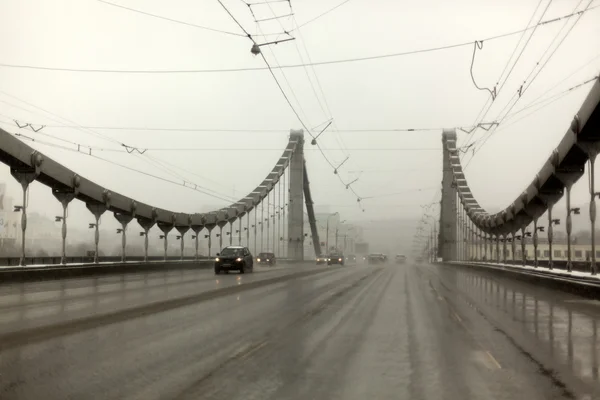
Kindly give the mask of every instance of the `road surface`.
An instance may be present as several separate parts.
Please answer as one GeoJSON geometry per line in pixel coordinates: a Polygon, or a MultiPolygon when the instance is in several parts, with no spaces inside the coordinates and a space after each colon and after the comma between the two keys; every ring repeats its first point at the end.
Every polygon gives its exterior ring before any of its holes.
{"type": "Polygon", "coordinates": [[[255,274],[215,276],[206,270],[115,276],[0,286],[0,399],[228,399],[301,399],[458,399],[599,399],[600,394],[598,326],[600,322],[600,303],[471,270],[439,265],[388,265],[332,267],[307,265],[258,270],[255,274]]]}

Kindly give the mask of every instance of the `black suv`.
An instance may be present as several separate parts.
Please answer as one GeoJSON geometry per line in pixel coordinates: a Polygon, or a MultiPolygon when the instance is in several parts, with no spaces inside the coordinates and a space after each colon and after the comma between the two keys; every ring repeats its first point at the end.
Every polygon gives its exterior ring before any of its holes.
{"type": "Polygon", "coordinates": [[[343,255],[334,253],[335,254],[330,254],[328,257],[327,265],[337,264],[344,265],[345,259],[343,255]]]}
{"type": "Polygon", "coordinates": [[[275,253],[262,252],[258,255],[256,260],[258,264],[262,264],[275,265],[276,263],[275,253]]]}
{"type": "Polygon", "coordinates": [[[229,246],[223,249],[221,253],[217,253],[214,266],[215,274],[219,274],[223,271],[228,272],[231,270],[237,270],[242,274],[247,271],[252,272],[253,270],[253,257],[248,248],[239,246],[229,246]]]}

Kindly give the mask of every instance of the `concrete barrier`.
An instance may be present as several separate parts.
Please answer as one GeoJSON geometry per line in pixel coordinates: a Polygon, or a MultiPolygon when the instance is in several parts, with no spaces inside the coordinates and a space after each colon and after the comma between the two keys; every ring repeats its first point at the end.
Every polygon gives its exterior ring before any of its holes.
{"type": "Polygon", "coordinates": [[[541,271],[537,269],[487,263],[473,263],[448,262],[441,265],[444,265],[467,269],[473,269],[493,275],[500,276],[536,284],[542,285],[546,287],[571,293],[588,298],[600,300],[600,278],[592,276],[568,275],[564,272],[555,272],[541,271]]]}
{"type": "MultiPolygon", "coordinates": [[[[115,263],[108,262],[96,264],[92,263],[87,263],[60,265],[45,265],[0,267],[0,283],[39,281],[98,276],[114,274],[124,274],[146,272],[176,270],[205,269],[212,269],[214,265],[213,257],[212,259],[181,261],[162,261],[115,263]]],[[[303,261],[283,259],[279,259],[278,264],[300,264],[304,263],[303,261]]]]}

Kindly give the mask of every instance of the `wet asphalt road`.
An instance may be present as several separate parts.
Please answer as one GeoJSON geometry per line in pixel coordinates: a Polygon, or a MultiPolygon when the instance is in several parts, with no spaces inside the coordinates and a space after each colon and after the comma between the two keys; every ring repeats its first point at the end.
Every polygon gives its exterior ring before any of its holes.
{"type": "Polygon", "coordinates": [[[321,267],[308,265],[262,270],[253,274],[215,276],[206,270],[131,275],[0,286],[0,399],[303,399],[600,399],[599,354],[600,303],[467,269],[424,265],[321,267]]]}

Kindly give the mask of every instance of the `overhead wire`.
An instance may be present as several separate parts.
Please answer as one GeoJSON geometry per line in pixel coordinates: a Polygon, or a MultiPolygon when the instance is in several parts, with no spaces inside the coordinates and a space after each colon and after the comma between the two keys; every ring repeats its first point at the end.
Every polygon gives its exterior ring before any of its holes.
{"type": "MultiPolygon", "coordinates": [[[[513,57],[526,33],[528,32],[527,28],[529,28],[543,0],[540,0],[537,5],[519,39],[500,76],[497,81],[496,85],[493,90],[487,89],[490,93],[490,96],[478,114],[473,125],[477,127],[479,123],[483,122],[485,118],[491,109],[497,96],[501,92],[518,62],[535,33],[552,2],[552,0],[549,1],[539,18],[537,23],[533,26],[532,31],[505,78],[498,89],[496,89],[513,57]]],[[[477,41],[475,43],[471,65],[471,77],[476,87],[481,90],[485,90],[487,88],[479,88],[474,80],[472,71],[475,54],[477,47],[477,41]]],[[[472,147],[471,140],[474,140],[474,132],[470,132],[472,133],[468,138],[465,146],[472,147]]],[[[465,157],[465,153],[462,153],[461,160],[465,157]]],[[[481,47],[483,47],[483,43],[482,41],[481,47]]]]}
{"type": "MultiPolygon", "coordinates": [[[[575,11],[583,1],[581,0],[575,7],[572,16],[577,15],[575,21],[570,27],[550,54],[538,69],[538,67],[547,53],[561,33],[563,29],[560,30],[548,46],[540,58],[523,82],[520,88],[513,96],[509,102],[500,112],[495,120],[499,123],[486,135],[478,149],[474,149],[473,154],[465,166],[466,169],[476,154],[496,132],[499,125],[501,125],[524,94],[547,64],[582,17],[586,11],[588,11],[591,5],[594,0],[590,0],[585,8],[576,13],[575,11]],[[504,110],[508,108],[508,110],[503,114],[504,110]],[[537,71],[534,76],[534,71],[537,71]],[[512,102],[512,105],[508,106],[512,102]],[[515,98],[517,99],[513,102],[515,98]]],[[[569,21],[568,18],[563,27],[567,25],[569,21]]]]}
{"type": "Polygon", "coordinates": [[[152,174],[146,171],[140,170],[93,154],[87,154],[79,152],[75,149],[53,143],[30,138],[23,135],[20,136],[37,143],[47,146],[52,147],[85,155],[119,167],[165,182],[175,185],[184,187],[188,189],[196,191],[211,197],[226,201],[227,202],[231,201],[230,199],[213,194],[199,188],[195,184],[194,186],[186,185],[186,182],[182,183],[152,174]]]}
{"type": "MultiPolygon", "coordinates": [[[[192,73],[221,73],[234,72],[257,71],[270,69],[267,67],[224,68],[213,69],[163,70],[107,69],[93,69],[62,67],[54,67],[23,64],[0,63],[0,67],[67,72],[96,73],[139,74],[169,74],[192,73]]],[[[318,66],[367,61],[372,60],[405,56],[411,55],[445,50],[473,45],[473,40],[447,45],[400,52],[361,57],[333,60],[320,61],[304,64],[308,66],[318,66]]],[[[503,38],[515,35],[535,28],[535,26],[509,32],[481,39],[480,41],[489,41],[503,38]]],[[[584,11],[580,11],[549,20],[541,21],[537,26],[548,25],[570,17],[574,15],[580,15],[584,11]]],[[[280,65],[277,69],[294,68],[300,68],[305,66],[302,64],[290,64],[288,65],[280,65]]],[[[589,7],[586,12],[599,8],[599,5],[593,7],[589,7]]]]}
{"type": "Polygon", "coordinates": [[[218,29],[195,24],[171,18],[151,13],[137,9],[118,4],[104,0],[95,0],[101,3],[136,13],[167,21],[187,26],[192,27],[223,34],[234,36],[243,37],[244,35],[237,33],[218,29]]]}

